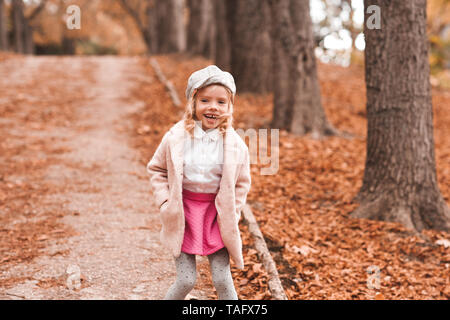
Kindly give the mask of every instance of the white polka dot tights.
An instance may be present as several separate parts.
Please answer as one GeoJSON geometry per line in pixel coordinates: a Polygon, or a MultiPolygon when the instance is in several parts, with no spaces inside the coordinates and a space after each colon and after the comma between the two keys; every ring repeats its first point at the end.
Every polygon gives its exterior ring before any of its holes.
{"type": "MultiPolygon", "coordinates": [[[[220,300],[237,300],[237,294],[235,289],[230,269],[229,256],[227,249],[224,248],[208,256],[214,286],[220,300]]],[[[175,260],[177,276],[175,283],[170,287],[164,298],[166,300],[183,300],[189,292],[193,289],[196,281],[196,256],[192,254],[187,254],[181,251],[181,255],[175,260]]]]}

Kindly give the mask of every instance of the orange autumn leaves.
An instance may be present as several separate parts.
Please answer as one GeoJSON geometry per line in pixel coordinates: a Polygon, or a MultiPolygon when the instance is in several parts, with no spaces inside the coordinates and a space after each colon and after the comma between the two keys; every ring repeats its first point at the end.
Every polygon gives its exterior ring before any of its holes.
{"type": "MultiPolygon", "coordinates": [[[[274,175],[260,175],[261,164],[251,164],[252,187],[247,199],[259,224],[278,269],[288,299],[450,299],[450,249],[436,241],[450,239],[450,234],[429,230],[423,232],[430,240],[424,240],[409,233],[400,224],[349,218],[349,213],[358,206],[351,201],[361,187],[365,158],[365,137],[366,133],[364,72],[361,67],[353,66],[349,68],[320,64],[318,68],[321,87],[322,100],[328,119],[338,128],[354,134],[352,139],[332,137],[321,140],[313,140],[309,136],[297,137],[280,130],[280,148],[279,171],[274,175]],[[367,270],[375,266],[379,272],[379,285],[375,288],[367,284],[373,275],[367,270]]],[[[146,102],[145,108],[135,117],[136,129],[148,125],[146,132],[136,130],[133,142],[142,152],[143,164],[151,156],[164,132],[179,119],[180,109],[173,106],[168,95],[156,80],[151,83],[142,83],[135,95],[146,102]]],[[[271,299],[267,275],[252,245],[252,240],[245,226],[240,225],[244,247],[245,271],[232,270],[240,299],[271,299]]],[[[439,186],[445,199],[449,202],[450,184],[448,180],[450,144],[446,138],[450,125],[450,95],[448,91],[433,88],[433,106],[435,117],[436,156],[439,186]]],[[[248,129],[267,125],[271,120],[272,95],[238,94],[234,114],[234,127],[248,129]]],[[[213,63],[202,58],[179,55],[155,56],[166,76],[174,85],[181,98],[189,76],[193,71],[213,63]]],[[[142,66],[152,72],[148,62],[144,61],[142,66]]]]}

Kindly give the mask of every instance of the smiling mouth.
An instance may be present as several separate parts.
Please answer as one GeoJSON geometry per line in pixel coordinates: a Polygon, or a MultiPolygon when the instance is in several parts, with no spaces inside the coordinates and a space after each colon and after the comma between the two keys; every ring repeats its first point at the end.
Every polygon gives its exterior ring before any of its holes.
{"type": "Polygon", "coordinates": [[[217,119],[218,115],[210,114],[204,114],[205,117],[209,119],[217,119]]]}

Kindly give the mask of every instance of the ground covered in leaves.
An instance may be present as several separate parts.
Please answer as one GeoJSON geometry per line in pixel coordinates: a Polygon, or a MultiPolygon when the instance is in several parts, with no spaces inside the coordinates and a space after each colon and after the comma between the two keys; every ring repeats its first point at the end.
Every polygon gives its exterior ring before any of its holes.
{"type": "MultiPolygon", "coordinates": [[[[364,167],[366,135],[364,71],[359,65],[348,68],[318,64],[323,105],[330,122],[339,129],[354,134],[352,139],[332,137],[321,140],[294,136],[281,130],[279,168],[275,175],[261,175],[261,169],[268,166],[256,161],[251,166],[253,185],[247,199],[258,221],[278,268],[281,280],[289,299],[450,299],[450,261],[449,234],[430,230],[421,233],[427,238],[413,235],[398,224],[349,218],[349,213],[358,206],[351,201],[361,186],[364,167]]],[[[74,187],[49,179],[47,168],[62,164],[61,156],[70,151],[63,135],[53,140],[55,130],[69,130],[80,118],[75,106],[89,102],[92,98],[83,94],[85,87],[94,83],[88,72],[92,65],[85,64],[79,74],[70,74],[63,65],[41,66],[31,73],[40,75],[40,81],[30,78],[28,72],[34,66],[30,58],[18,58],[13,54],[0,54],[0,63],[5,63],[3,71],[22,69],[23,73],[15,72],[14,86],[4,76],[0,90],[0,165],[0,271],[10,270],[14,265],[30,263],[44,253],[48,242],[62,243],[77,233],[70,226],[61,222],[61,218],[69,215],[80,216],[80,212],[65,210],[58,202],[51,205],[44,201],[48,195],[65,192],[74,187]]],[[[130,144],[139,151],[144,176],[146,162],[151,158],[164,133],[183,116],[184,106],[176,107],[162,84],[157,80],[148,58],[141,58],[141,67],[147,76],[134,78],[139,84],[128,101],[143,101],[142,107],[131,116],[134,126],[120,131],[129,137],[130,144]]],[[[450,140],[450,90],[433,87],[434,128],[438,184],[445,200],[450,204],[450,140]]],[[[245,270],[232,269],[239,299],[271,299],[267,277],[245,225],[240,224],[244,247],[245,270]]],[[[233,127],[245,129],[267,127],[272,115],[272,95],[237,94],[233,127]]],[[[211,63],[201,58],[182,55],[155,56],[165,75],[174,85],[182,102],[188,77],[194,71],[211,63]]],[[[196,287],[216,300],[207,263],[203,260],[198,264],[200,275],[196,287]]],[[[0,286],[6,288],[29,279],[25,275],[0,279],[0,286]]],[[[38,287],[45,288],[64,285],[53,278],[39,280],[38,287]]],[[[80,163],[65,160],[64,165],[70,168],[80,168],[80,163]]],[[[54,251],[55,256],[68,256],[68,251],[54,251]]],[[[160,278],[161,283],[172,282],[170,278],[160,278]]],[[[90,128],[77,127],[81,132],[90,128]]],[[[88,184],[76,188],[91,188],[88,184]]]]}
{"type": "MultiPolygon", "coordinates": [[[[279,168],[275,175],[261,175],[261,168],[266,167],[258,162],[251,165],[252,186],[248,199],[277,265],[281,280],[289,299],[450,299],[450,262],[449,233],[430,230],[422,231],[423,237],[413,235],[398,224],[349,218],[349,213],[358,206],[351,201],[362,185],[365,157],[366,132],[364,71],[360,65],[348,68],[319,64],[318,68],[323,105],[330,122],[339,129],[349,132],[355,136],[350,139],[331,137],[317,141],[308,136],[297,137],[281,130],[279,168]]],[[[133,116],[137,127],[131,141],[142,153],[142,165],[150,159],[165,132],[182,117],[184,105],[176,108],[162,84],[142,81],[140,88],[134,92],[136,97],[145,101],[145,108],[133,116]]],[[[433,104],[438,184],[445,199],[450,205],[450,142],[447,138],[450,134],[450,91],[433,87],[433,104]]],[[[246,226],[240,225],[244,246],[245,271],[232,270],[240,299],[271,299],[266,273],[259,260],[246,226]]],[[[272,113],[272,95],[238,94],[233,116],[235,129],[264,128],[270,122],[272,113]]],[[[185,103],[184,92],[188,77],[194,71],[212,62],[200,58],[183,55],[155,56],[165,75],[174,85],[181,100],[185,103]]],[[[143,60],[142,67],[153,73],[149,60],[143,60]]],[[[202,279],[201,285],[211,285],[210,281],[202,279]]],[[[201,270],[201,274],[208,276],[208,270],[201,270]]]]}
{"type": "MultiPolygon", "coordinates": [[[[0,55],[0,94],[0,242],[0,299],[76,299],[125,300],[162,299],[176,273],[172,258],[159,244],[159,212],[151,200],[147,174],[140,162],[140,153],[130,145],[129,138],[135,127],[128,115],[142,108],[142,101],[134,100],[129,90],[139,83],[137,79],[154,81],[141,67],[140,57],[96,56],[59,56],[0,55]]],[[[212,294],[212,290],[192,291],[196,296],[203,299],[212,294]]]]}
{"type": "MultiPolygon", "coordinates": [[[[50,132],[58,128],[69,126],[76,120],[76,113],[73,107],[74,101],[69,98],[71,90],[78,91],[78,103],[87,99],[81,93],[81,88],[68,85],[62,86],[62,82],[71,83],[74,77],[61,68],[40,68],[32,71],[40,74],[40,80],[32,79],[30,74],[35,66],[30,62],[30,58],[3,52],[0,56],[0,62],[4,61],[6,67],[3,69],[5,76],[0,87],[0,155],[1,170],[0,175],[0,265],[2,271],[14,263],[29,262],[40,255],[48,240],[62,239],[76,233],[58,220],[67,213],[62,209],[56,210],[50,209],[43,199],[47,196],[67,190],[70,186],[61,187],[56,181],[44,181],[48,167],[61,164],[60,155],[70,150],[56,145],[56,143],[64,143],[64,137],[49,141],[50,132]],[[6,78],[6,74],[11,77],[9,70],[18,69],[23,66],[23,74],[14,72],[14,76],[22,79],[22,85],[17,86],[18,79],[6,78]],[[35,106],[30,110],[29,105],[35,106]]],[[[21,278],[12,278],[7,281],[11,283],[20,282],[21,278]]],[[[89,77],[85,73],[84,81],[89,82],[89,77]]],[[[76,163],[65,163],[69,166],[76,166],[76,163]]]]}

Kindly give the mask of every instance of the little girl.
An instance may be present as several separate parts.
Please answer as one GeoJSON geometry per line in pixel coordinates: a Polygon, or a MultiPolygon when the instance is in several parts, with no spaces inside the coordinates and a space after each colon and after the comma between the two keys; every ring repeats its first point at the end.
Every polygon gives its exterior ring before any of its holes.
{"type": "Polygon", "coordinates": [[[208,256],[214,285],[220,299],[236,300],[237,296],[230,270],[230,255],[238,269],[243,269],[242,243],[238,226],[242,208],[246,201],[251,182],[248,147],[232,126],[232,115],[236,88],[232,74],[223,71],[213,64],[193,73],[188,80],[186,95],[188,101],[183,119],[176,123],[163,137],[161,142],[147,166],[155,201],[159,208],[162,225],[160,236],[161,241],[171,252],[175,259],[177,277],[175,282],[168,291],[164,299],[184,299],[194,286],[196,279],[196,255],[208,256]]]}

